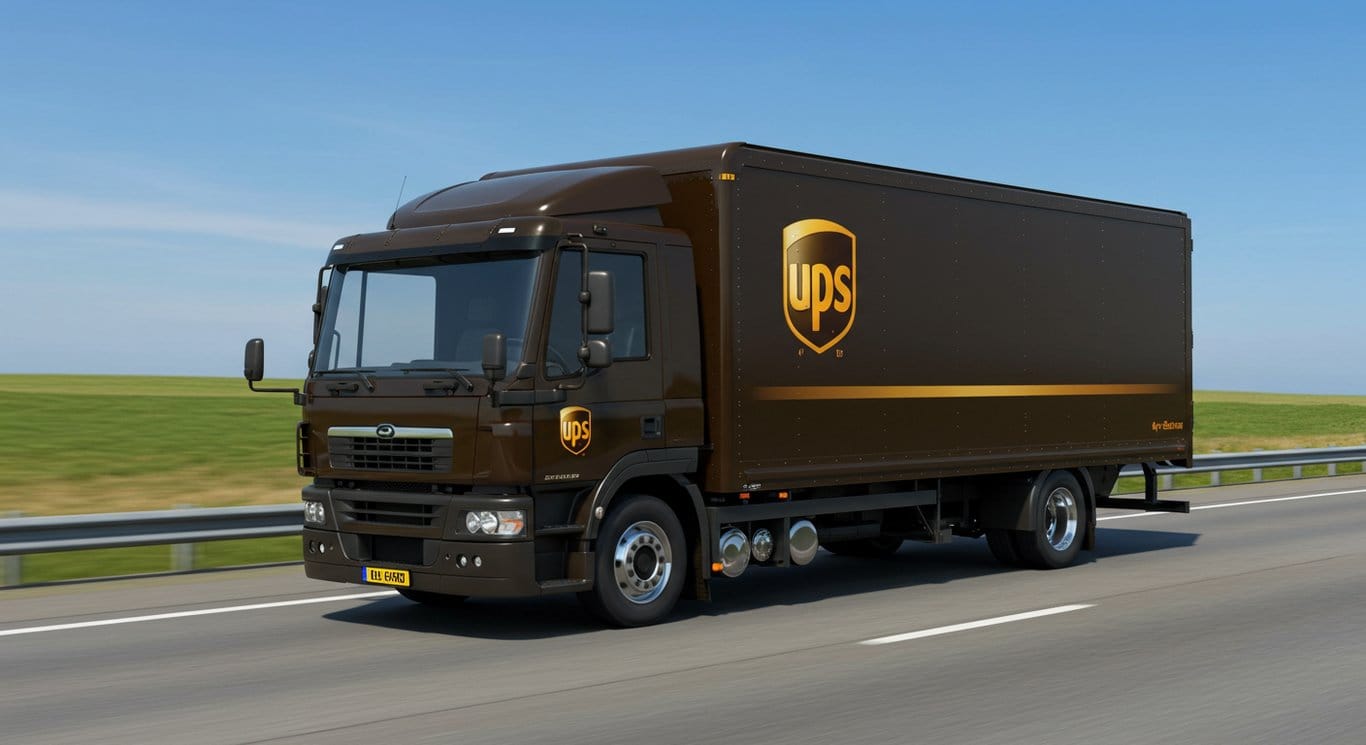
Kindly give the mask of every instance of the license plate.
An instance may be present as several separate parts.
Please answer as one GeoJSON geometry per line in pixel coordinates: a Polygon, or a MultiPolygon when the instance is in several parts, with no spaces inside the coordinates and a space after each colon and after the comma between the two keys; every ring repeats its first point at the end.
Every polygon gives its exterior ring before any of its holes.
{"type": "Polygon", "coordinates": [[[408,571],[404,570],[370,567],[363,567],[363,581],[367,583],[393,586],[408,587],[410,583],[408,571]]]}

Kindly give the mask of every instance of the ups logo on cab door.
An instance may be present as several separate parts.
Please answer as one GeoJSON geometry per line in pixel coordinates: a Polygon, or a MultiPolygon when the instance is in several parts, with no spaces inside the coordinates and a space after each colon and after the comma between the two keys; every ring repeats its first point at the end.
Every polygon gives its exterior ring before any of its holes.
{"type": "Polygon", "coordinates": [[[591,411],[587,408],[576,406],[569,406],[560,410],[560,437],[562,446],[570,453],[576,455],[583,455],[589,446],[591,439],[591,411]]]}
{"type": "Polygon", "coordinates": [[[805,219],[787,225],[783,230],[783,308],[788,327],[798,339],[818,354],[825,352],[841,340],[852,328],[856,307],[856,241],[853,233],[839,224],[823,219],[805,219]]]}

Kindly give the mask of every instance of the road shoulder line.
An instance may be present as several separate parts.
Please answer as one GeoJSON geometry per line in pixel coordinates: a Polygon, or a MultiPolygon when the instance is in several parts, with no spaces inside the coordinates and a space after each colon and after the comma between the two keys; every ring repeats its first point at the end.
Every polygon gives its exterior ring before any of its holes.
{"type": "Polygon", "coordinates": [[[860,641],[859,645],[874,646],[888,644],[947,634],[1071,612],[1092,608],[1096,604],[1073,604],[962,623],[881,637],[860,641]]]}

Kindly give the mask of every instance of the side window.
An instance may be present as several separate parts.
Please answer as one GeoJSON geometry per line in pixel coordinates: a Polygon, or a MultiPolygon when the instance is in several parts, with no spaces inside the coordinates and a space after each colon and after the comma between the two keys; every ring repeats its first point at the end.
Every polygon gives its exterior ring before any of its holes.
{"type": "MultiPolygon", "coordinates": [[[[640,255],[592,252],[590,258],[590,269],[610,271],[613,277],[615,308],[613,333],[605,337],[610,341],[614,361],[641,359],[648,357],[647,319],[644,289],[644,260],[640,255]]],[[[560,256],[556,279],[546,354],[546,377],[553,378],[579,373],[583,367],[577,354],[581,343],[581,306],[577,299],[582,280],[582,254],[576,251],[563,251],[560,256]]]]}

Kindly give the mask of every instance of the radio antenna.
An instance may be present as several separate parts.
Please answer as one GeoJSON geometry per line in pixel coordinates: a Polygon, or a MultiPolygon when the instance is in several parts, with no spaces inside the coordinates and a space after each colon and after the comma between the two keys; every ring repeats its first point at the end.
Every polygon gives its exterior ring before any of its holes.
{"type": "Polygon", "coordinates": [[[396,213],[400,205],[402,196],[406,185],[406,173],[402,181],[400,189],[396,198],[395,206],[394,210],[396,213]]]}

